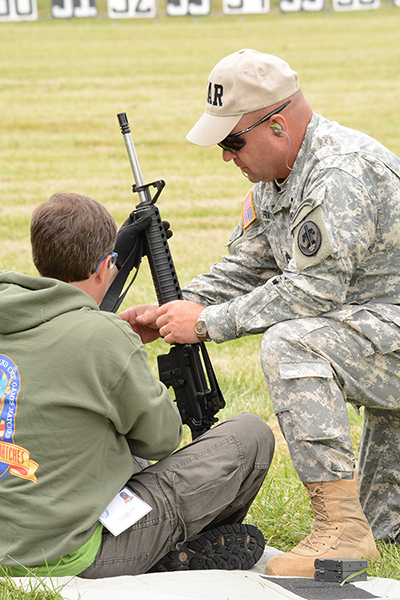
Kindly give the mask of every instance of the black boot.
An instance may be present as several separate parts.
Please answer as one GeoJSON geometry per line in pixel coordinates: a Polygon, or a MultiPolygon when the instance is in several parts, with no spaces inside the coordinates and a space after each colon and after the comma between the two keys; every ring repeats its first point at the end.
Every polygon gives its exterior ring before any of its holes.
{"type": "Polygon", "coordinates": [[[159,572],[185,570],[222,569],[229,570],[247,570],[256,564],[263,554],[265,543],[262,533],[253,525],[236,523],[216,527],[181,545],[179,549],[170,551],[147,572],[159,572]]]}

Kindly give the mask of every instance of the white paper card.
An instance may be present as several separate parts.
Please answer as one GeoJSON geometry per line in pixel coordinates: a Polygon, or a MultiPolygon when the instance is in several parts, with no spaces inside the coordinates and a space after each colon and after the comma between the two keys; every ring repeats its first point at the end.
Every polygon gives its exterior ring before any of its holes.
{"type": "Polygon", "coordinates": [[[113,499],[99,519],[102,524],[115,536],[117,536],[139,520],[153,509],[150,506],[125,486],[113,499]]]}

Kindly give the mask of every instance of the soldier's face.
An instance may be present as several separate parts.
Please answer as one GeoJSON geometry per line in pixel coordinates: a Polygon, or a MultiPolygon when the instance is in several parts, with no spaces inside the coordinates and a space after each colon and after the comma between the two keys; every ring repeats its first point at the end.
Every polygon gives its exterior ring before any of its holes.
{"type": "MultiPolygon", "coordinates": [[[[277,137],[272,131],[268,121],[242,135],[246,142],[245,146],[235,152],[226,150],[222,150],[222,156],[224,161],[228,162],[232,160],[246,178],[254,184],[261,181],[268,182],[278,179],[284,179],[288,174],[285,164],[285,159],[282,155],[281,149],[282,145],[277,142],[277,137]]],[[[235,133],[251,125],[255,118],[250,115],[245,115],[231,133],[235,133]]]]}

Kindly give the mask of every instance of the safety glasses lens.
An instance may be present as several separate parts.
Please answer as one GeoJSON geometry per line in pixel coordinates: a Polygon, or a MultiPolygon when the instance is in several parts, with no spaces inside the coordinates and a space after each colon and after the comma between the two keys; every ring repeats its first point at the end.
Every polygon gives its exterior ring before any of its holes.
{"type": "Polygon", "coordinates": [[[235,153],[241,149],[246,145],[246,141],[240,137],[228,136],[217,145],[220,147],[224,150],[228,151],[232,153],[235,153]]]}

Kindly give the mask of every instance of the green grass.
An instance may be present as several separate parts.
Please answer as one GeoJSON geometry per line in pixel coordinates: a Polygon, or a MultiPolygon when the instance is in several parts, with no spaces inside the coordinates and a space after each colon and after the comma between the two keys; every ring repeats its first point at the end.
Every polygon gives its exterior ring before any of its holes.
{"type": "Polygon", "coordinates": [[[62,591],[64,585],[60,586],[57,588],[53,585],[53,581],[48,579],[32,578],[26,584],[21,584],[16,580],[5,575],[0,581],[0,600],[63,600],[62,591]]]}
{"type": "MultiPolygon", "coordinates": [[[[205,108],[206,81],[210,71],[223,56],[245,46],[281,56],[298,72],[304,93],[319,114],[370,134],[400,155],[399,99],[400,95],[400,9],[387,5],[376,11],[282,15],[275,9],[268,15],[224,16],[215,2],[212,16],[111,22],[106,16],[105,0],[98,3],[99,18],[64,21],[50,19],[50,1],[39,0],[39,21],[27,23],[0,23],[0,267],[34,274],[29,245],[29,222],[32,209],[56,191],[67,190],[88,194],[104,204],[120,224],[138,201],[131,193],[132,175],[116,116],[121,111],[127,112],[145,181],[163,178],[168,184],[158,203],[163,218],[170,220],[174,234],[170,244],[182,288],[196,273],[208,271],[210,264],[219,259],[240,215],[241,201],[250,186],[232,164],[224,164],[217,148],[204,149],[189,144],[184,137],[205,108]]],[[[249,517],[262,528],[268,543],[284,550],[293,546],[308,532],[311,520],[308,501],[293,469],[284,441],[280,437],[259,364],[259,336],[217,346],[211,343],[209,351],[228,405],[220,418],[245,410],[261,415],[276,431],[279,443],[270,473],[249,517]]],[[[369,571],[381,576],[400,578],[399,548],[378,544],[383,557],[369,571]]],[[[146,263],[123,306],[156,299],[146,263]]],[[[156,354],[166,350],[162,341],[148,347],[150,363],[155,370],[156,354]]],[[[355,448],[361,431],[360,416],[351,415],[355,448]]]]}

